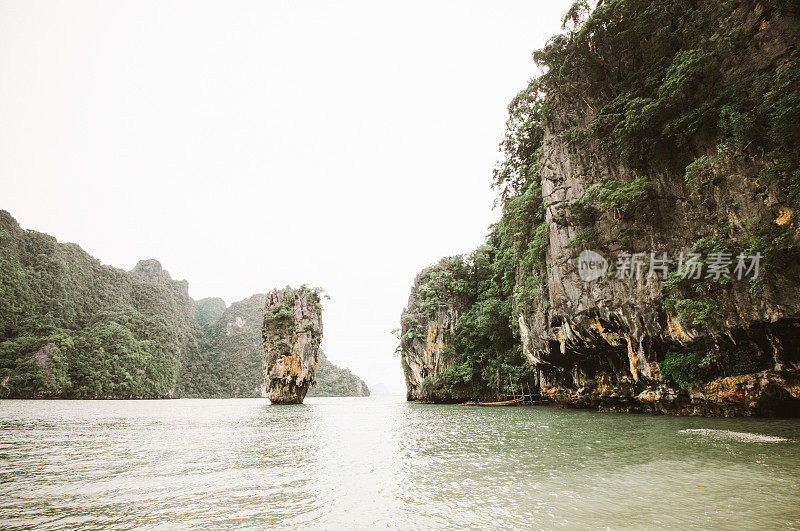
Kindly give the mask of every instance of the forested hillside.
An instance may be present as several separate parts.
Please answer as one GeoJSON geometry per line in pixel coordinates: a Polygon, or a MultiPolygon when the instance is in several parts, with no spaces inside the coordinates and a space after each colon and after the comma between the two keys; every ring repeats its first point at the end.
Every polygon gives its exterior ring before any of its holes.
{"type": "Polygon", "coordinates": [[[175,394],[181,362],[196,348],[196,320],[186,284],[174,281],[153,262],[140,262],[131,273],[101,264],[74,244],[59,243],[54,237],[34,231],[23,231],[7,211],[0,211],[0,388],[6,396],[133,397],[163,397],[175,394]]]}
{"type": "Polygon", "coordinates": [[[322,350],[320,349],[316,367],[316,384],[308,390],[307,397],[342,396],[370,396],[371,392],[365,383],[348,369],[339,367],[331,363],[327,358],[322,350]]]}
{"type": "MultiPolygon", "coordinates": [[[[103,265],[75,244],[58,242],[53,236],[30,230],[23,230],[9,213],[0,209],[0,397],[124,398],[261,396],[263,350],[261,336],[264,295],[257,295],[226,307],[222,299],[191,300],[187,281],[174,281],[156,260],[141,261],[129,272],[103,265]]],[[[323,371],[320,386],[351,390],[364,383],[353,376],[348,385],[341,385],[343,371],[335,367],[330,371],[323,371]]]]}

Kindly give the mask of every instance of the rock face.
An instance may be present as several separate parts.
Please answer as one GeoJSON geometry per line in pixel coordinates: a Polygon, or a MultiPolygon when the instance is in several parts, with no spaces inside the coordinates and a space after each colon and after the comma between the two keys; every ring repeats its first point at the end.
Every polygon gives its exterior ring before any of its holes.
{"type": "MultiPolygon", "coordinates": [[[[755,294],[747,283],[730,282],[705,295],[715,309],[702,323],[688,324],[663,309],[665,298],[690,299],[692,293],[664,285],[663,279],[642,274],[629,278],[608,277],[587,283],[577,274],[579,248],[569,244],[580,229],[554,222],[561,206],[579,199],[591,184],[583,177],[592,163],[589,156],[571,152],[552,128],[544,136],[553,162],[543,167],[543,187],[550,238],[546,294],[528,311],[520,311],[518,317],[524,353],[538,369],[538,384],[544,397],[563,405],[597,407],[601,409],[711,415],[750,415],[786,409],[790,403],[800,412],[800,390],[796,385],[800,348],[800,272],[797,262],[788,262],[765,279],[762,289],[755,294]],[[714,352],[721,361],[746,355],[761,374],[723,378],[682,391],[665,386],[659,370],[667,352],[714,352]]],[[[652,248],[674,257],[688,255],[694,242],[715,237],[713,228],[692,220],[683,181],[667,174],[650,176],[656,187],[649,213],[655,225],[622,244],[621,232],[636,228],[634,219],[614,219],[610,213],[595,226],[601,229],[594,244],[610,262],[622,251],[648,253],[652,248]]],[[[786,198],[780,191],[759,186],[745,178],[745,169],[715,153],[719,178],[714,188],[715,206],[711,219],[759,220],[768,224],[773,222],[786,198]]],[[[601,176],[630,180],[624,168],[605,168],[601,176]]]]}
{"type": "MultiPolygon", "coordinates": [[[[185,366],[185,372],[192,375],[191,388],[186,389],[188,397],[266,397],[269,383],[264,377],[265,351],[263,333],[266,294],[257,294],[226,307],[221,299],[212,298],[199,300],[196,304],[198,319],[202,326],[203,339],[198,346],[197,350],[185,366]]],[[[306,396],[364,396],[369,394],[367,386],[355,375],[346,369],[340,368],[328,361],[321,349],[318,354],[313,383],[306,396]]]]}
{"type": "MultiPolygon", "coordinates": [[[[434,316],[422,320],[421,324],[405,325],[401,330],[403,335],[408,335],[408,339],[404,342],[403,353],[401,361],[406,381],[408,400],[420,400],[436,402],[445,402],[450,401],[447,395],[434,387],[427,387],[424,383],[428,376],[444,373],[452,364],[455,358],[445,351],[458,320],[458,311],[453,305],[438,310],[434,316]],[[412,326],[422,330],[422,335],[412,330],[412,326]]],[[[413,292],[408,306],[404,312],[406,316],[413,315],[415,301],[413,292]]]]}
{"type": "Polygon", "coordinates": [[[407,389],[407,399],[434,402],[449,402],[453,399],[430,378],[443,373],[452,366],[456,359],[450,347],[452,336],[459,321],[460,311],[463,301],[443,285],[443,278],[447,278],[460,268],[453,261],[461,261],[455,258],[445,258],[439,263],[420,272],[415,279],[407,304],[401,315],[401,362],[404,372],[407,389]]]}
{"type": "MultiPolygon", "coordinates": [[[[602,409],[712,415],[753,415],[787,407],[800,413],[800,396],[796,372],[800,360],[800,263],[791,258],[772,268],[756,291],[749,282],[724,281],[704,289],[700,296],[685,283],[667,285],[661,275],[647,277],[651,251],[676,259],[698,249],[698,241],[753,242],[755,227],[776,227],[795,221],[784,189],[775,182],[759,181],[752,177],[772,161],[744,156],[716,143],[714,138],[692,138],[692,149],[706,176],[702,190],[693,189],[682,171],[638,172],[622,164],[609,164],[596,140],[587,140],[578,147],[561,134],[568,129],[588,132],[596,118],[597,107],[565,95],[552,98],[553,110],[546,123],[543,145],[546,156],[540,175],[549,235],[547,281],[543,295],[517,314],[525,355],[538,369],[538,383],[543,397],[565,405],[598,407],[602,409]],[[604,210],[591,227],[593,240],[576,245],[585,227],[572,221],[565,208],[579,201],[592,185],[605,181],[630,183],[643,175],[652,185],[645,202],[635,211],[604,210]],[[664,385],[660,368],[667,353],[713,353],[721,372],[735,375],[681,389],[664,385]],[[578,254],[587,249],[600,252],[610,263],[612,271],[601,279],[586,282],[578,273],[578,254]],[[665,305],[666,299],[701,301],[711,310],[701,319],[688,323],[678,315],[677,308],[665,305]],[[621,252],[644,253],[646,260],[641,272],[622,279],[612,269],[621,252]],[[736,362],[747,357],[749,367],[736,362]]],[[[722,58],[720,69],[737,71],[743,76],[778,69],[797,49],[796,35],[800,28],[796,19],[784,18],[771,25],[760,22],[766,15],[758,5],[754,11],[735,12],[732,24],[752,42],[735,55],[722,58]]],[[[795,246],[800,238],[796,230],[793,236],[795,246]]]]}
{"type": "Polygon", "coordinates": [[[262,333],[264,344],[264,393],[273,404],[298,404],[303,402],[309,387],[314,381],[319,346],[322,336],[322,329],[320,295],[318,291],[304,287],[296,290],[288,287],[280,290],[274,290],[267,295],[262,333]]]}

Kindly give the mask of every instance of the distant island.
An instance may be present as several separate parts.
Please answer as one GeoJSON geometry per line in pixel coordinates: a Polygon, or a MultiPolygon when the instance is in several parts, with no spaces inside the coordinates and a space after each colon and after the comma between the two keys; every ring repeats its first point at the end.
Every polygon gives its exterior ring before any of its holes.
{"type": "MultiPolygon", "coordinates": [[[[102,264],[73,243],[59,243],[55,237],[32,230],[23,230],[8,212],[0,209],[0,398],[221,398],[262,396],[263,375],[262,371],[263,353],[262,328],[265,294],[257,294],[226,307],[222,298],[191,299],[186,280],[173,280],[157,260],[141,260],[130,272],[102,264]]],[[[316,373],[316,386],[310,389],[307,396],[369,396],[368,386],[348,370],[333,365],[320,350],[316,373]]]]}

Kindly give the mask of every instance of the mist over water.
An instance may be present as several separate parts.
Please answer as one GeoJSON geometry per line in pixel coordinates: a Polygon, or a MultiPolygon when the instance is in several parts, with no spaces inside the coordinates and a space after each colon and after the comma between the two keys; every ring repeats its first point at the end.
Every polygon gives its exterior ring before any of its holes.
{"type": "Polygon", "coordinates": [[[262,399],[138,401],[0,401],[0,522],[4,527],[73,528],[92,526],[133,527],[305,526],[334,528],[375,526],[399,528],[470,526],[550,528],[556,526],[663,527],[800,527],[800,423],[796,420],[686,418],[606,414],[541,407],[483,408],[406,403],[401,397],[309,398],[302,406],[271,406],[262,399]]]}

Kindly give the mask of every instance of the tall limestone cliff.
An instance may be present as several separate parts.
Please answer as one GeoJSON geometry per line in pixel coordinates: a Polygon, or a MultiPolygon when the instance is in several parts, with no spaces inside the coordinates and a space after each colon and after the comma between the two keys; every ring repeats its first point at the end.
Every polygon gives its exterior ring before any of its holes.
{"type": "MultiPolygon", "coordinates": [[[[614,53],[627,64],[629,77],[645,79],[656,60],[668,65],[650,93],[642,86],[637,99],[612,84],[613,66],[602,69],[602,78],[568,64],[562,71],[553,70],[566,61],[554,46],[541,52],[538,59],[551,68],[537,86],[546,90],[549,109],[542,121],[540,178],[547,235],[545,282],[541,291],[517,307],[524,352],[535,365],[542,395],[558,402],[605,408],[704,414],[768,414],[800,410],[800,381],[795,370],[800,359],[800,266],[793,176],[774,172],[786,156],[774,142],[738,139],[732,128],[745,128],[731,112],[756,115],[774,102],[750,100],[753,90],[784,90],[787,100],[764,112],[780,122],[780,114],[798,115],[797,79],[782,87],[798,60],[800,25],[797,18],[777,7],[746,1],[724,6],[709,1],[685,5],[695,21],[672,16],[650,4],[651,11],[639,15],[641,28],[650,39],[658,39],[656,26],[672,27],[674,34],[642,57],[613,51],[604,40],[620,27],[590,37],[580,28],[570,35],[575,53],[584,45],[599,45],[594,54],[614,53]],[[578,255],[587,249],[600,253],[610,262],[608,274],[590,282],[580,277],[578,255]],[[680,261],[695,253],[705,267],[699,280],[679,275],[680,261]],[[738,255],[749,268],[756,253],[761,254],[760,276],[735,274],[738,255]],[[717,277],[710,273],[714,256],[731,260],[728,270],[717,277]],[[644,260],[640,269],[627,272],[624,252],[644,260]],[[671,270],[651,270],[663,257],[673,261],[671,270]],[[617,116],[619,99],[628,99],[622,117],[617,116]],[[618,149],[612,149],[606,133],[612,136],[618,149]]],[[[594,12],[586,23],[610,19],[612,12],[594,12]]],[[[796,132],[780,131],[784,143],[796,132]]],[[[530,273],[521,270],[518,281],[530,273]]]]}
{"type": "Polygon", "coordinates": [[[314,381],[320,341],[322,337],[321,303],[319,290],[304,287],[296,290],[288,287],[274,290],[267,295],[263,325],[264,355],[264,374],[265,394],[273,404],[293,404],[302,403],[309,387],[314,381]]]}
{"type": "Polygon", "coordinates": [[[502,288],[503,280],[497,273],[498,254],[491,238],[489,244],[479,248],[468,256],[448,257],[417,275],[407,305],[401,316],[400,344],[401,362],[405,375],[408,399],[432,402],[455,402],[476,399],[496,398],[497,393],[529,374],[532,370],[522,357],[522,350],[509,319],[511,312],[511,301],[502,288]]]}
{"type": "MultiPolygon", "coordinates": [[[[797,217],[800,212],[800,8],[792,2],[626,2],[601,3],[593,10],[578,1],[564,19],[566,31],[533,55],[544,72],[509,105],[508,133],[502,145],[505,158],[494,175],[504,213],[486,243],[493,249],[494,299],[512,304],[505,323],[483,334],[488,338],[510,324],[528,373],[517,362],[500,366],[514,384],[535,389],[542,399],[564,405],[614,410],[713,415],[800,414],[800,255],[797,217]],[[580,274],[579,256],[590,251],[606,260],[600,275],[590,279],[580,274]],[[678,270],[692,254],[702,272],[697,279],[678,270]],[[736,270],[740,257],[749,270],[741,279],[736,270]],[[752,268],[754,255],[760,255],[758,275],[752,268]],[[714,275],[726,258],[730,267],[714,275]]],[[[459,346],[443,372],[440,360],[432,359],[417,372],[433,374],[455,398],[460,375],[478,359],[473,341],[459,346]]],[[[473,372],[472,387],[507,392],[501,379],[473,372]]],[[[483,311],[464,306],[462,315],[483,311]]]]}
{"type": "Polygon", "coordinates": [[[451,345],[454,331],[459,321],[459,310],[463,303],[454,287],[460,279],[456,277],[460,271],[462,278],[466,273],[460,258],[446,258],[436,265],[425,269],[417,275],[407,305],[401,316],[401,327],[400,332],[402,356],[401,361],[407,385],[407,399],[414,400],[448,401],[448,395],[427,379],[429,376],[445,372],[455,361],[451,345]]]}

